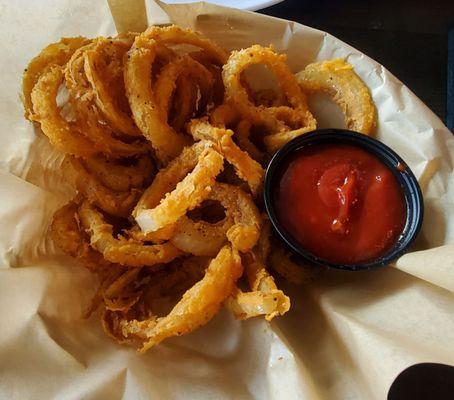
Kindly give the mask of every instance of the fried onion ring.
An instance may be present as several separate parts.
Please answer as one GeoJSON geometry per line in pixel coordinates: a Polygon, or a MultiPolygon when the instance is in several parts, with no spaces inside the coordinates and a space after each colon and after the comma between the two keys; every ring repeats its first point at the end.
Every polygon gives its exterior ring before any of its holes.
{"type": "Polygon", "coordinates": [[[208,196],[215,181],[216,177],[223,168],[223,157],[218,152],[208,146],[202,152],[198,158],[197,164],[192,172],[176,185],[175,189],[164,197],[156,207],[138,212],[135,218],[138,224],[144,232],[155,231],[175,222],[188,211],[194,208],[198,205],[208,196]]]}
{"type": "Polygon", "coordinates": [[[233,224],[233,220],[229,217],[213,224],[202,220],[198,221],[194,221],[187,216],[183,216],[177,222],[172,236],[170,240],[174,245],[184,252],[199,256],[215,256],[222,247],[227,241],[227,233],[233,224]]]}
{"type": "Polygon", "coordinates": [[[241,73],[248,67],[254,64],[264,64],[276,75],[278,82],[286,96],[291,106],[296,109],[307,110],[306,98],[300,88],[295,77],[291,72],[286,64],[286,56],[276,54],[272,48],[265,48],[258,45],[254,45],[246,49],[232,52],[227,62],[223,68],[223,77],[226,90],[227,98],[241,114],[248,117],[256,124],[260,124],[271,125],[274,131],[276,122],[271,116],[266,107],[262,106],[257,106],[250,100],[246,89],[241,81],[241,73]]]}
{"type": "Polygon", "coordinates": [[[181,181],[187,174],[191,172],[197,164],[198,159],[203,150],[207,147],[211,146],[211,143],[205,141],[197,143],[190,147],[186,147],[179,156],[170,162],[166,167],[159,170],[152,183],[145,191],[139,200],[132,214],[134,218],[147,209],[152,209],[159,205],[160,202],[164,197],[168,193],[175,189],[177,182],[181,181]]]}
{"type": "Polygon", "coordinates": [[[134,43],[128,54],[124,70],[125,83],[128,97],[135,122],[146,138],[150,140],[158,158],[164,165],[179,154],[187,142],[185,137],[176,133],[166,122],[157,104],[152,87],[152,79],[149,72],[156,57],[160,44],[190,44],[206,50],[222,63],[226,60],[226,53],[211,41],[192,31],[179,28],[175,26],[162,28],[151,27],[136,38],[134,43]]]}
{"type": "Polygon", "coordinates": [[[24,104],[25,114],[25,118],[32,120],[34,119],[33,112],[33,105],[31,95],[33,89],[41,75],[52,65],[58,65],[62,66],[69,60],[72,55],[78,48],[87,44],[89,40],[83,37],[76,37],[72,38],[62,38],[59,42],[48,45],[34,58],[30,62],[24,72],[22,83],[22,99],[24,104]]]}
{"type": "MultiPolygon", "coordinates": [[[[226,91],[226,98],[245,118],[249,118],[254,125],[264,126],[270,136],[279,135],[277,140],[280,144],[288,138],[289,134],[281,138],[280,136],[283,132],[294,131],[293,137],[315,129],[316,121],[308,110],[306,98],[298,84],[298,82],[286,64],[286,56],[276,54],[272,48],[266,48],[255,45],[239,51],[233,51],[223,69],[223,78],[226,91]],[[261,105],[257,106],[250,100],[248,92],[241,80],[241,73],[252,64],[264,64],[274,73],[283,92],[291,106],[267,107],[261,105]],[[287,116],[297,114],[301,123],[298,128],[288,126],[287,116]],[[287,112],[282,112],[282,108],[287,108],[287,112]]],[[[265,141],[269,151],[275,151],[277,146],[274,141],[270,144],[265,141]]]]}
{"type": "Polygon", "coordinates": [[[267,293],[258,291],[250,292],[244,292],[237,288],[233,291],[233,295],[225,300],[225,307],[234,315],[236,319],[243,320],[259,316],[265,315],[266,320],[271,321],[274,316],[284,314],[287,310],[283,307],[278,305],[278,299],[274,293],[270,292],[267,293]]]}
{"type": "MultiPolygon", "coordinates": [[[[122,330],[120,325],[132,319],[143,320],[148,319],[148,326],[151,326],[158,316],[153,315],[154,309],[154,303],[165,298],[170,294],[172,295],[177,293],[181,295],[192,286],[202,279],[207,265],[206,260],[198,257],[192,257],[175,261],[164,270],[154,271],[146,271],[147,273],[139,277],[140,280],[139,287],[134,290],[129,290],[131,302],[135,300],[134,293],[141,292],[139,300],[133,304],[130,309],[120,310],[122,309],[114,310],[107,309],[103,317],[103,327],[107,334],[119,343],[143,344],[143,340],[140,336],[129,333],[127,339],[123,335],[122,330]],[[150,283],[141,284],[148,281],[150,283]]],[[[114,278],[108,282],[116,284],[115,279],[121,279],[121,275],[115,272],[114,278]]],[[[144,269],[136,268],[128,271],[139,271],[143,273],[144,269]]],[[[118,305],[118,299],[114,297],[114,304],[118,305]]],[[[101,288],[100,293],[104,298],[103,291],[101,288]]],[[[126,298],[123,303],[127,302],[129,298],[126,298]]],[[[122,303],[120,300],[120,307],[122,303]]]]}
{"type": "Polygon", "coordinates": [[[89,234],[91,246],[103,254],[104,258],[109,261],[123,265],[132,267],[151,266],[162,263],[168,263],[183,253],[170,243],[148,245],[131,240],[127,240],[121,237],[115,238],[113,235],[113,227],[105,221],[103,215],[92,206],[89,202],[85,201],[80,207],[79,212],[82,224],[89,234]]]}
{"type": "Polygon", "coordinates": [[[227,218],[232,217],[234,222],[231,228],[226,233],[228,239],[236,249],[242,252],[246,252],[252,249],[255,245],[259,237],[261,224],[260,217],[258,210],[250,195],[246,193],[239,188],[228,184],[216,183],[213,188],[208,198],[212,200],[218,201],[225,207],[227,218]]]}
{"type": "Polygon", "coordinates": [[[111,39],[101,38],[97,39],[91,47],[84,52],[84,70],[88,81],[93,89],[94,97],[96,104],[106,118],[113,130],[131,136],[141,136],[141,133],[135,124],[131,116],[128,102],[125,95],[125,90],[123,76],[123,59],[125,54],[131,47],[135,36],[119,39],[111,39]],[[112,87],[117,88],[112,93],[112,87]]]}
{"type": "Polygon", "coordinates": [[[79,224],[78,209],[80,205],[79,201],[75,200],[70,202],[61,208],[54,214],[50,229],[51,236],[55,244],[65,253],[77,259],[87,268],[94,271],[106,268],[112,265],[103,258],[102,254],[91,248],[89,244],[89,239],[79,224]]]}
{"type": "MultiPolygon", "coordinates": [[[[271,321],[276,316],[285,314],[290,309],[290,299],[281,290],[277,289],[273,279],[269,274],[266,279],[273,285],[269,285],[266,289],[244,292],[237,288],[235,290],[232,296],[227,299],[225,303],[226,307],[230,310],[237,319],[243,320],[263,315],[267,321],[271,321]]],[[[265,268],[260,268],[260,271],[266,271],[265,268]]]]}
{"type": "Polygon", "coordinates": [[[153,232],[148,232],[146,233],[142,231],[138,225],[135,225],[131,228],[125,231],[124,232],[126,236],[132,239],[137,241],[148,242],[159,244],[169,240],[174,236],[175,228],[175,224],[169,224],[163,228],[153,232]]]}
{"type": "Polygon", "coordinates": [[[140,321],[136,320],[124,320],[119,322],[124,337],[126,338],[130,335],[141,337],[145,342],[139,352],[144,352],[169,337],[187,334],[204,325],[216,314],[222,303],[232,292],[235,283],[242,273],[241,260],[237,252],[227,245],[218,254],[210,263],[203,278],[185,293],[182,298],[167,316],[160,318],[140,321]]]}
{"type": "Polygon", "coordinates": [[[186,123],[191,119],[198,109],[198,105],[199,88],[195,81],[194,84],[188,76],[179,76],[177,80],[177,86],[174,93],[172,105],[173,110],[178,111],[171,117],[170,124],[177,132],[182,131],[186,123]]]}
{"type": "Polygon", "coordinates": [[[239,319],[246,319],[264,314],[266,320],[271,321],[275,316],[285,314],[290,308],[290,300],[282,291],[278,289],[273,278],[267,270],[265,264],[270,251],[270,223],[266,215],[262,215],[262,228],[258,242],[252,252],[244,255],[243,260],[245,267],[246,276],[249,284],[250,292],[244,292],[237,288],[233,295],[226,302],[226,307],[239,319]]]}
{"type": "Polygon", "coordinates": [[[203,221],[194,221],[184,215],[177,223],[171,242],[176,246],[182,250],[197,255],[210,255],[215,254],[228,239],[235,248],[243,252],[251,250],[257,242],[261,226],[259,213],[255,205],[250,196],[237,187],[232,185],[220,183],[216,183],[206,199],[218,202],[224,207],[226,216],[223,220],[213,224],[203,221]]]}
{"type": "Polygon", "coordinates": [[[305,69],[297,74],[296,77],[303,90],[308,93],[321,92],[328,94],[333,100],[342,110],[345,116],[345,121],[347,128],[368,135],[372,133],[376,125],[376,110],[368,88],[361,79],[354,71],[352,66],[343,59],[333,59],[335,60],[324,61],[307,65],[305,69]]]}
{"type": "Polygon", "coordinates": [[[111,157],[125,157],[132,156],[146,152],[148,148],[139,143],[127,143],[114,136],[114,132],[103,119],[95,102],[95,92],[91,88],[84,70],[84,54],[93,47],[96,43],[91,43],[78,49],[73,55],[69,61],[65,69],[65,78],[66,86],[69,92],[71,103],[77,115],[76,122],[80,127],[80,131],[91,140],[99,151],[111,157]]]}
{"type": "Polygon", "coordinates": [[[202,65],[187,55],[175,61],[170,63],[163,67],[157,79],[154,88],[155,98],[157,104],[165,115],[167,120],[168,111],[170,107],[170,102],[171,96],[176,87],[177,79],[182,75],[188,78],[192,83],[196,83],[201,92],[201,96],[208,97],[213,81],[211,73],[202,65]]]}
{"type": "Polygon", "coordinates": [[[142,268],[132,268],[128,269],[122,268],[116,268],[108,271],[101,284],[99,290],[100,294],[102,297],[106,309],[113,311],[128,311],[132,306],[138,302],[143,292],[142,288],[137,287],[137,278],[142,268]]]}
{"type": "Polygon", "coordinates": [[[210,53],[203,50],[192,52],[188,54],[194,59],[206,67],[211,74],[214,80],[212,91],[212,98],[213,106],[218,106],[223,102],[224,98],[224,94],[225,90],[224,85],[222,78],[222,65],[217,58],[210,55],[210,53]]]}
{"type": "Polygon", "coordinates": [[[284,106],[277,107],[271,107],[268,109],[271,115],[272,115],[279,121],[285,121],[286,126],[279,132],[268,135],[264,137],[264,143],[269,153],[273,153],[293,139],[305,133],[312,131],[316,128],[316,122],[313,118],[307,125],[306,123],[307,119],[305,115],[294,109],[284,106]],[[298,126],[304,126],[299,129],[298,126]]]}
{"type": "Polygon", "coordinates": [[[61,66],[56,65],[52,67],[44,73],[41,76],[31,92],[34,114],[33,119],[40,123],[41,129],[55,148],[63,152],[82,157],[87,158],[97,153],[98,151],[94,143],[83,135],[76,126],[68,122],[60,115],[60,111],[57,105],[56,99],[59,88],[63,81],[63,71],[61,66]]]}
{"type": "Polygon", "coordinates": [[[253,159],[247,153],[243,151],[232,141],[233,131],[226,129],[214,127],[204,119],[192,120],[188,125],[188,130],[196,140],[204,140],[202,139],[212,140],[217,146],[218,151],[223,155],[228,162],[232,164],[238,177],[242,179],[248,183],[251,193],[255,196],[259,193],[262,186],[264,171],[261,165],[253,159]]]}
{"type": "Polygon", "coordinates": [[[133,165],[123,165],[113,160],[106,159],[105,157],[92,157],[83,161],[83,163],[88,171],[94,175],[102,184],[108,188],[118,192],[123,192],[128,191],[133,188],[140,188],[144,186],[145,182],[150,181],[154,170],[154,167],[150,157],[145,155],[133,161],[133,165]]]}
{"type": "Polygon", "coordinates": [[[141,190],[134,188],[124,192],[117,192],[103,185],[101,181],[97,179],[94,175],[90,174],[81,161],[75,158],[67,157],[64,162],[63,167],[69,180],[72,181],[77,190],[81,193],[91,202],[109,214],[119,216],[129,216],[132,210],[136,204],[141,194],[141,190]]]}
{"type": "Polygon", "coordinates": [[[252,127],[252,123],[246,119],[242,119],[244,120],[239,121],[236,127],[235,131],[235,135],[238,145],[241,149],[249,154],[252,158],[258,162],[262,162],[264,158],[264,154],[250,139],[250,135],[252,127]]]}
{"type": "Polygon", "coordinates": [[[230,126],[235,123],[239,122],[240,116],[233,106],[227,103],[224,103],[219,106],[215,108],[212,112],[210,116],[210,121],[214,126],[221,127],[226,127],[230,126]]]}
{"type": "MultiPolygon", "coordinates": [[[[175,189],[177,182],[183,180],[186,175],[191,172],[197,164],[199,157],[204,149],[211,146],[211,142],[201,141],[190,147],[186,147],[178,157],[173,160],[164,168],[159,171],[155,177],[151,185],[145,191],[141,197],[132,213],[134,219],[145,210],[155,208],[166,195],[175,189]]],[[[171,238],[174,232],[174,226],[171,224],[154,232],[149,232],[145,233],[138,229],[130,232],[132,236],[140,240],[145,240],[155,242],[159,242],[163,240],[167,240],[171,238]]]]}

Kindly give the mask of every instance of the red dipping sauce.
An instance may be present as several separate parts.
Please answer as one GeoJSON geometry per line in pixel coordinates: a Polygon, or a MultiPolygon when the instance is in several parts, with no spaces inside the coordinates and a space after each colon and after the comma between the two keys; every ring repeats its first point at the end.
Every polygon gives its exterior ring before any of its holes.
{"type": "Polygon", "coordinates": [[[277,216],[284,229],[306,250],[320,258],[333,263],[355,264],[370,261],[386,253],[397,240],[403,230],[406,219],[406,209],[404,196],[401,187],[392,172],[377,157],[358,147],[344,144],[322,144],[308,146],[298,151],[283,170],[275,199],[277,216]]]}

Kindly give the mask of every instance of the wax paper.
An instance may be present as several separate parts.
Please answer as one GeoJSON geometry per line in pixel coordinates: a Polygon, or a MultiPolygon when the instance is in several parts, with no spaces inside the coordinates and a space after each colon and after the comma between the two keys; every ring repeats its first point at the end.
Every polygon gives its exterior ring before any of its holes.
{"type": "MultiPolygon", "coordinates": [[[[349,273],[330,271],[306,286],[282,285],[291,297],[292,311],[270,324],[260,319],[236,321],[224,310],[206,326],[190,335],[166,341],[142,356],[133,349],[114,344],[103,332],[97,314],[87,321],[80,318],[96,287],[95,278],[55,248],[47,234],[52,214],[74,194],[73,189],[63,181],[60,166],[63,158],[24,117],[20,97],[21,75],[29,60],[44,46],[65,36],[92,36],[114,34],[115,28],[109,6],[105,0],[48,0],[37,2],[0,0],[2,47],[0,91],[0,224],[0,399],[258,399],[384,399],[394,378],[407,367],[419,362],[454,363],[454,243],[454,138],[440,120],[407,88],[383,67],[365,55],[328,34],[302,25],[257,14],[200,3],[185,5],[162,5],[164,12],[153,3],[147,1],[148,23],[172,22],[199,30],[229,50],[255,44],[274,45],[276,50],[288,54],[289,65],[296,72],[312,61],[340,57],[346,58],[369,87],[378,111],[377,137],[400,154],[418,177],[423,191],[426,211],[422,232],[410,252],[389,267],[373,271],[349,273]]],[[[317,99],[313,105],[321,127],[343,127],[339,112],[325,99],[317,99]]],[[[143,7],[124,7],[118,12],[118,1],[110,1],[118,24],[134,29],[135,21],[143,24],[143,7]],[[142,14],[122,17],[128,10],[142,14]]]]}

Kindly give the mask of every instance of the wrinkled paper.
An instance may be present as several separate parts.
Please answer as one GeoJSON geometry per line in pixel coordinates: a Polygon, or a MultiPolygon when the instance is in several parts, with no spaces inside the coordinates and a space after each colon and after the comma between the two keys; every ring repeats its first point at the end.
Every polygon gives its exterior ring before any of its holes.
{"type": "MultiPolygon", "coordinates": [[[[23,118],[23,109],[19,98],[22,72],[29,60],[46,45],[65,36],[92,36],[115,34],[115,26],[106,0],[14,1],[0,0],[2,45],[2,73],[0,96],[0,223],[0,399],[250,399],[384,399],[393,380],[405,368],[419,362],[454,363],[454,243],[454,198],[454,137],[436,116],[407,88],[382,66],[358,51],[328,34],[296,23],[257,14],[200,3],[185,5],[161,5],[165,13],[147,1],[149,23],[171,22],[201,31],[227,49],[241,48],[255,43],[274,46],[277,51],[287,53],[289,65],[296,72],[312,61],[341,57],[346,58],[369,87],[378,110],[377,137],[400,154],[418,177],[424,194],[425,218],[422,231],[412,250],[393,265],[379,270],[351,273],[332,271],[306,287],[285,286],[292,301],[291,312],[269,324],[261,319],[239,322],[223,311],[205,327],[187,336],[169,340],[141,356],[133,349],[114,344],[103,332],[97,315],[88,320],[81,319],[82,310],[89,304],[96,282],[90,274],[55,248],[46,233],[52,214],[72,196],[73,192],[63,180],[60,168],[63,158],[32,125],[23,118]]],[[[339,111],[322,99],[314,105],[321,127],[343,127],[339,111]]]]}

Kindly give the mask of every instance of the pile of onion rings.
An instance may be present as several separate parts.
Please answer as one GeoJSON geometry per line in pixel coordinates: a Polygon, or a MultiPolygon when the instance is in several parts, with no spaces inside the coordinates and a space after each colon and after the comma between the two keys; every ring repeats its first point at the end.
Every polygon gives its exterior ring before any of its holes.
{"type": "Polygon", "coordinates": [[[57,246],[99,276],[100,283],[87,315],[101,308],[103,328],[116,342],[135,345],[143,352],[170,337],[184,335],[204,325],[224,306],[240,319],[262,316],[268,320],[289,311],[290,300],[277,285],[267,266],[291,282],[302,284],[311,279],[312,269],[298,267],[273,236],[261,201],[264,169],[272,154],[291,139],[316,128],[316,121],[308,107],[307,96],[318,91],[329,93],[345,112],[347,126],[368,134],[372,133],[377,117],[368,89],[345,61],[336,60],[310,65],[296,76],[288,68],[285,55],[279,55],[273,49],[256,45],[229,54],[209,39],[193,31],[171,26],[150,28],[141,34],[133,33],[104,38],[65,38],[44,48],[30,63],[23,76],[23,99],[26,118],[39,126],[56,150],[66,154],[62,168],[78,194],[54,214],[50,231],[57,246]],[[252,65],[266,67],[275,77],[279,87],[274,90],[255,90],[242,73],[252,65]]]}

